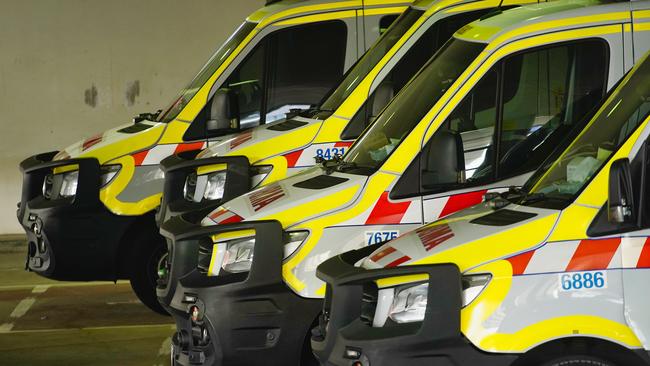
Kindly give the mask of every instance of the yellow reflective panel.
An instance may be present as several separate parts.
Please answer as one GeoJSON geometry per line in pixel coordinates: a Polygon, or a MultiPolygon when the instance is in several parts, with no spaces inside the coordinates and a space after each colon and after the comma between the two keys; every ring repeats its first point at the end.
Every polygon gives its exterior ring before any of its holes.
{"type": "Polygon", "coordinates": [[[356,17],[356,10],[346,10],[348,11],[331,12],[319,14],[309,15],[293,18],[275,23],[274,26],[281,26],[296,25],[308,23],[312,23],[330,20],[344,19],[347,18],[356,17]]]}
{"type": "Polygon", "coordinates": [[[234,239],[246,237],[250,237],[255,235],[255,229],[246,229],[242,230],[231,231],[217,234],[211,236],[213,243],[217,243],[221,241],[231,240],[234,239]]]}
{"type": "Polygon", "coordinates": [[[214,164],[202,166],[199,166],[196,171],[197,171],[197,175],[202,175],[218,171],[222,171],[227,169],[227,164],[223,163],[219,163],[221,164],[214,164]]]}

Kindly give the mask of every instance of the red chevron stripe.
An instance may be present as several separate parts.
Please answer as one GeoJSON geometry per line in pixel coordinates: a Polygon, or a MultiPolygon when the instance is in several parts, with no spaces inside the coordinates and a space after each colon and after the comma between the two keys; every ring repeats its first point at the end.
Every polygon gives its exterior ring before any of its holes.
{"type": "Polygon", "coordinates": [[[643,247],[636,265],[636,268],[649,268],[650,266],[650,238],[646,238],[646,240],[643,247]]]}
{"type": "Polygon", "coordinates": [[[512,275],[523,275],[529,263],[535,252],[534,250],[531,251],[522,253],[506,259],[509,261],[512,267],[512,275]]]}
{"type": "Polygon", "coordinates": [[[369,225],[374,224],[391,224],[400,223],[410,204],[410,201],[394,203],[389,201],[389,192],[383,192],[380,198],[373,208],[365,224],[369,225]]]}
{"type": "Polygon", "coordinates": [[[190,151],[202,149],[202,148],[204,144],[203,142],[194,142],[192,143],[188,143],[178,144],[174,152],[174,154],[176,154],[187,151],[190,151]]]}
{"type": "Polygon", "coordinates": [[[567,266],[566,271],[578,271],[604,269],[608,266],[617,249],[621,242],[621,238],[609,238],[611,239],[586,240],[582,240],[578,246],[572,258],[567,266]]]}
{"type": "Polygon", "coordinates": [[[487,190],[482,190],[478,191],[470,192],[450,196],[443,209],[441,212],[439,217],[443,217],[466,208],[477,204],[482,202],[484,196],[487,190]]]}
{"type": "Polygon", "coordinates": [[[287,161],[287,167],[291,168],[296,166],[297,162],[302,154],[304,150],[296,150],[298,151],[291,152],[284,155],[284,156],[287,161]]]}
{"type": "Polygon", "coordinates": [[[132,158],[133,156],[135,166],[141,166],[144,160],[149,152],[149,150],[143,150],[132,155],[132,158]]]}

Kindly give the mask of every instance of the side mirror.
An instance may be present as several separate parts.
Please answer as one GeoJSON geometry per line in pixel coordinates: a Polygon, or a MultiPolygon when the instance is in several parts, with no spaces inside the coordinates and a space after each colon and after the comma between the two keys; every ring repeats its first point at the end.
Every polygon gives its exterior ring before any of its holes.
{"type": "Polygon", "coordinates": [[[240,131],[240,124],[237,95],[230,89],[223,88],[216,91],[211,101],[208,112],[208,118],[206,124],[206,135],[211,136],[222,135],[240,131]]]}
{"type": "Polygon", "coordinates": [[[617,224],[624,223],[635,223],[634,196],[630,164],[628,158],[624,158],[614,161],[611,165],[609,175],[608,200],[608,222],[617,224]]]}
{"type": "Polygon", "coordinates": [[[439,130],[432,138],[427,145],[428,149],[424,150],[423,161],[421,162],[422,176],[422,187],[426,189],[434,188],[440,185],[465,183],[465,163],[462,138],[459,134],[449,130],[439,130]]]}

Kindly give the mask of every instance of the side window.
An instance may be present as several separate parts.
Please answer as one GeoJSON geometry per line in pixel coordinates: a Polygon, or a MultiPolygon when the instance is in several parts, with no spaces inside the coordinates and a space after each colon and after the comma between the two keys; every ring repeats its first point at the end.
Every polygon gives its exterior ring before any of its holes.
{"type": "MultiPolygon", "coordinates": [[[[608,61],[608,49],[604,42],[587,40],[532,50],[509,57],[494,66],[456,107],[423,148],[419,160],[412,164],[404,175],[411,183],[416,180],[413,170],[417,162],[421,193],[432,193],[479,184],[483,184],[534,169],[557,147],[563,144],[567,137],[578,132],[581,125],[595,109],[606,92],[606,80],[608,61]]],[[[400,185],[398,195],[405,195],[405,189],[400,185]]]]}
{"type": "Polygon", "coordinates": [[[364,104],[352,119],[342,134],[341,139],[353,139],[358,137],[364,129],[372,123],[379,113],[419,70],[458,29],[488,12],[488,9],[451,16],[440,20],[429,27],[400,59],[368,98],[364,104]]]}
{"type": "Polygon", "coordinates": [[[293,108],[306,108],[319,102],[340,80],[344,72],[347,40],[347,28],[345,23],[341,21],[329,21],[296,27],[276,32],[269,40],[269,62],[267,74],[267,98],[264,122],[268,123],[285,117],[286,113],[293,108]],[[326,49],[326,53],[321,52],[326,49]]]}
{"type": "Polygon", "coordinates": [[[516,175],[536,168],[595,108],[606,92],[608,61],[608,50],[605,43],[597,40],[588,40],[546,48],[510,57],[504,62],[502,124],[499,139],[499,176],[503,177],[516,175]]]}

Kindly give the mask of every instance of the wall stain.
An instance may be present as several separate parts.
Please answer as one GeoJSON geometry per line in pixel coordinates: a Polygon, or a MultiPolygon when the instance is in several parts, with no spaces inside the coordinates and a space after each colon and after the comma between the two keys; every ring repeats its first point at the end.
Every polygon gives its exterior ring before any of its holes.
{"type": "Polygon", "coordinates": [[[91,88],[85,90],[84,93],[84,100],[85,104],[94,108],[97,104],[97,98],[98,94],[96,86],[95,87],[94,82],[91,87],[91,88]]]}
{"type": "Polygon", "coordinates": [[[126,93],[126,97],[127,105],[129,106],[133,106],[137,97],[139,96],[140,92],[140,84],[139,80],[135,80],[127,83],[126,93]]]}

